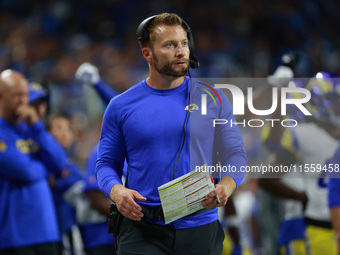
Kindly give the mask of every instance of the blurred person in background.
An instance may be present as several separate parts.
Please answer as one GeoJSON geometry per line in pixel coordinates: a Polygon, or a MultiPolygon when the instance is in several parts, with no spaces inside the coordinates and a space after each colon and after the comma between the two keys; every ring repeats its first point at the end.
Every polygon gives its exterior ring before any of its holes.
{"type": "Polygon", "coordinates": [[[45,121],[48,114],[50,110],[50,91],[47,80],[42,82],[30,82],[29,85],[29,104],[34,107],[42,120],[45,121]]]}
{"type": "MultiPolygon", "coordinates": [[[[275,242],[274,247],[275,250],[279,249],[281,255],[289,253],[297,255],[301,255],[306,254],[305,235],[305,231],[306,227],[303,212],[303,207],[306,203],[307,199],[304,189],[304,182],[301,175],[299,179],[297,174],[292,177],[287,174],[281,178],[271,179],[259,179],[259,186],[264,190],[260,190],[265,197],[272,198],[272,205],[276,202],[275,211],[269,208],[271,215],[276,215],[275,222],[279,224],[275,232],[274,227],[272,230],[275,242]],[[286,195],[293,197],[295,199],[277,200],[277,194],[284,197],[286,195]],[[287,190],[279,190],[283,185],[290,188],[291,194],[287,193],[287,190]]],[[[294,72],[299,56],[291,53],[282,56],[281,65],[277,67],[273,75],[268,76],[267,81],[271,91],[273,87],[280,88],[287,85],[294,78],[294,72]]],[[[281,137],[284,129],[280,127],[273,128],[268,125],[262,129],[262,138],[266,149],[271,153],[280,151],[281,147],[280,143],[286,143],[291,140],[289,136],[281,137]]],[[[274,119],[281,119],[282,117],[277,110],[271,117],[274,119]]],[[[263,204],[262,209],[267,208],[263,204]]],[[[267,220],[266,218],[263,223],[266,224],[267,220]]],[[[289,116],[292,118],[297,116],[289,116]]]]}
{"type": "MultiPolygon", "coordinates": [[[[328,204],[330,208],[330,212],[331,222],[333,227],[335,231],[337,243],[337,255],[340,255],[340,143],[337,149],[332,158],[327,161],[328,173],[327,177],[329,178],[327,186],[328,188],[328,204]]],[[[335,114],[338,120],[336,124],[339,128],[340,124],[340,94],[338,91],[337,95],[333,96],[333,103],[331,109],[335,114]]]]}
{"type": "MultiPolygon", "coordinates": [[[[237,201],[237,212],[244,218],[240,223],[240,227],[243,246],[249,249],[255,254],[273,254],[277,249],[277,241],[276,234],[278,230],[282,215],[281,201],[269,193],[265,192],[261,189],[251,192],[245,187],[238,192],[235,201],[237,201]],[[246,225],[250,225],[248,228],[246,225]],[[251,201],[246,201],[248,199],[251,201]]],[[[273,74],[268,76],[266,81],[263,79],[250,79],[253,83],[255,91],[250,95],[248,93],[247,97],[251,97],[253,107],[256,109],[262,109],[268,107],[269,101],[273,93],[273,86],[276,90],[293,78],[295,69],[299,59],[300,54],[296,52],[289,52],[281,56],[281,64],[277,68],[273,74]]],[[[262,130],[268,131],[269,124],[265,124],[263,128],[250,127],[250,126],[242,128],[241,131],[245,140],[245,145],[248,157],[248,165],[250,168],[263,163],[263,158],[265,155],[260,139],[262,130]]],[[[235,116],[239,122],[246,121],[250,121],[255,118],[264,120],[266,116],[260,116],[253,113],[248,105],[249,99],[245,104],[245,114],[235,116]]],[[[257,181],[254,180],[246,183],[250,186],[257,186],[257,181]]],[[[242,89],[242,83],[238,86],[242,89]]],[[[257,179],[258,175],[253,177],[257,179]]]]}
{"type": "MultiPolygon", "coordinates": [[[[324,170],[312,170],[309,168],[327,168],[327,160],[334,154],[340,137],[340,129],[337,125],[337,120],[339,112],[334,111],[339,107],[335,107],[338,102],[340,87],[338,76],[325,72],[319,72],[303,86],[310,91],[311,95],[310,101],[306,103],[306,107],[312,114],[312,116],[305,116],[305,122],[293,128],[286,128],[281,132],[278,140],[268,137],[267,139],[276,140],[277,146],[272,164],[288,166],[296,164],[296,167],[302,167],[302,175],[299,168],[296,175],[292,172],[282,177],[291,177],[282,182],[278,179],[260,179],[261,187],[281,197],[291,199],[286,202],[286,220],[282,223],[280,235],[281,237],[281,254],[288,254],[294,252],[294,254],[320,254],[324,252],[328,254],[336,254],[335,234],[331,226],[327,198],[328,190],[325,182],[326,176],[324,170]]],[[[294,98],[299,98],[303,96],[295,92],[294,98]]],[[[272,129],[271,132],[277,132],[277,130],[272,129]]],[[[296,85],[300,84],[295,82],[296,85]]]]}
{"type": "MultiPolygon", "coordinates": [[[[90,210],[92,211],[89,216],[81,225],[81,232],[83,237],[85,249],[88,255],[109,255],[116,254],[115,241],[112,235],[108,235],[108,225],[107,220],[110,214],[110,206],[111,202],[99,188],[95,175],[95,171],[97,156],[97,146],[95,146],[89,155],[86,166],[86,173],[84,179],[84,191],[90,202],[90,210]]],[[[76,72],[75,77],[78,82],[83,85],[92,87],[98,94],[105,104],[108,105],[111,99],[118,94],[118,93],[107,85],[101,78],[97,67],[89,63],[85,62],[79,66],[76,72]]]]}
{"type": "Polygon", "coordinates": [[[335,231],[337,240],[337,255],[340,255],[340,170],[340,146],[339,146],[334,155],[327,163],[328,165],[328,169],[329,173],[328,177],[330,178],[328,182],[328,187],[329,191],[328,196],[328,202],[330,209],[330,213],[332,225],[335,231]]]}
{"type": "MultiPolygon", "coordinates": [[[[115,241],[112,235],[108,235],[108,226],[107,220],[110,214],[110,201],[99,188],[95,176],[95,169],[97,157],[97,145],[89,154],[86,169],[86,173],[84,179],[84,191],[89,200],[91,208],[91,216],[82,223],[81,230],[84,242],[86,252],[90,255],[106,255],[116,254],[115,241]]],[[[100,77],[99,72],[97,67],[89,63],[85,62],[79,66],[76,72],[75,77],[78,82],[85,86],[89,86],[95,89],[95,90],[104,102],[107,105],[114,96],[118,94],[118,93],[109,87],[100,77]]]]}
{"type": "MultiPolygon", "coordinates": [[[[49,184],[51,188],[55,206],[61,240],[61,250],[63,255],[78,255],[82,254],[82,242],[80,236],[79,230],[76,225],[75,208],[71,205],[63,198],[63,194],[71,188],[72,186],[83,178],[80,169],[68,159],[66,165],[61,174],[49,174],[49,184]]],[[[29,102],[36,110],[42,120],[45,120],[48,130],[64,150],[66,155],[74,141],[73,131],[71,121],[67,118],[61,115],[54,115],[47,117],[50,109],[50,91],[47,81],[42,82],[29,82],[29,102]]]]}
{"type": "Polygon", "coordinates": [[[49,188],[47,179],[49,172],[60,174],[66,165],[66,156],[63,150],[45,128],[35,108],[28,104],[29,99],[28,82],[22,74],[12,70],[6,70],[0,73],[0,141],[1,145],[0,154],[0,237],[0,254],[4,255],[27,254],[37,255],[50,254],[57,255],[60,251],[59,243],[60,238],[52,195],[49,188]]]}
{"type": "MultiPolygon", "coordinates": [[[[68,158],[66,165],[61,174],[49,174],[49,183],[52,190],[58,221],[59,230],[61,235],[63,252],[62,255],[82,255],[83,244],[76,219],[76,214],[74,206],[67,202],[64,197],[64,194],[68,192],[72,192],[72,187],[83,179],[83,176],[80,169],[68,158]]],[[[66,153],[74,142],[74,137],[71,120],[66,117],[61,115],[52,115],[48,118],[47,125],[48,130],[63,148],[66,153]]]]}

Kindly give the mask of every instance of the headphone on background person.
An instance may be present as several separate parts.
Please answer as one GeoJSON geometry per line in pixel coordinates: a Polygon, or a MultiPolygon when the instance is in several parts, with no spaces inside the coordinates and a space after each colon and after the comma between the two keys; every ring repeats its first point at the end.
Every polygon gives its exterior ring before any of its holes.
{"type": "MultiPolygon", "coordinates": [[[[194,44],[193,37],[191,29],[187,23],[182,19],[181,20],[185,27],[187,32],[188,44],[190,52],[190,57],[189,55],[190,61],[190,67],[193,69],[199,68],[200,64],[198,60],[194,55],[194,44]]],[[[141,22],[137,29],[136,36],[137,36],[137,40],[141,42],[149,40],[150,37],[147,28],[151,21],[152,21],[159,15],[155,15],[148,18],[141,22]]]]}

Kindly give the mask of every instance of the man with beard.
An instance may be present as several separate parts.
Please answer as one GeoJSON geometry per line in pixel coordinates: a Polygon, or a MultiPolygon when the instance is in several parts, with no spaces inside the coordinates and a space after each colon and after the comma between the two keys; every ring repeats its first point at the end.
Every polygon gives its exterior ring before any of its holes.
{"type": "Polygon", "coordinates": [[[235,121],[230,103],[221,90],[217,90],[186,75],[190,67],[197,68],[199,64],[193,53],[193,44],[191,31],[188,25],[176,14],[164,13],[144,20],[137,29],[137,37],[140,42],[142,53],[148,63],[150,75],[147,79],[135,85],[127,91],[112,99],[105,112],[99,145],[96,172],[97,181],[102,191],[115,202],[119,211],[124,217],[120,227],[118,245],[118,254],[217,254],[221,254],[224,235],[218,219],[216,207],[225,205],[232,192],[240,185],[244,174],[239,170],[246,165],[247,161],[240,130],[234,125],[213,125],[213,119],[229,119],[235,121]],[[222,172],[220,181],[212,192],[207,195],[202,203],[204,208],[197,212],[169,223],[165,224],[157,188],[165,183],[184,175],[204,164],[215,167],[217,162],[233,168],[235,172],[222,172]],[[197,110],[202,98],[208,93],[214,98],[206,101],[206,113],[202,114],[197,110]],[[122,185],[121,179],[125,159],[127,160],[128,168],[126,187],[122,185]]]}

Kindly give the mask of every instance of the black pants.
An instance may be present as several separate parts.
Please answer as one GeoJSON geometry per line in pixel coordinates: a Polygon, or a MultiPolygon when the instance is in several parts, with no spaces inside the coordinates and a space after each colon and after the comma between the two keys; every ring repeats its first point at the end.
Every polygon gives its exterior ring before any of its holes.
{"type": "Polygon", "coordinates": [[[150,223],[146,221],[134,221],[124,218],[120,228],[120,235],[118,247],[118,255],[138,255],[220,255],[222,251],[224,237],[224,233],[219,221],[208,224],[202,226],[184,229],[173,229],[169,226],[162,226],[150,223]]]}
{"type": "Polygon", "coordinates": [[[11,249],[5,250],[0,250],[0,255],[59,255],[61,252],[61,248],[59,243],[47,243],[45,244],[37,245],[24,247],[11,249]]]}
{"type": "Polygon", "coordinates": [[[86,254],[89,255],[116,255],[115,247],[113,246],[102,246],[100,247],[95,248],[88,250],[86,250],[86,254]]]}

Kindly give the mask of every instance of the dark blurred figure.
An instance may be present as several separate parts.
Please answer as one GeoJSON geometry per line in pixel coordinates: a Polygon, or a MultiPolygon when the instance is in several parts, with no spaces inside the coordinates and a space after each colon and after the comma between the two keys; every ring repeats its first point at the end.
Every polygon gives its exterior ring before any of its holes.
{"type": "Polygon", "coordinates": [[[60,239],[52,196],[48,184],[47,178],[49,171],[59,175],[66,164],[66,158],[62,149],[45,128],[35,108],[28,104],[28,82],[22,74],[12,70],[5,70],[0,75],[0,148],[0,254],[5,255],[27,254],[38,255],[43,254],[55,255],[59,254],[59,243],[60,239]]]}

